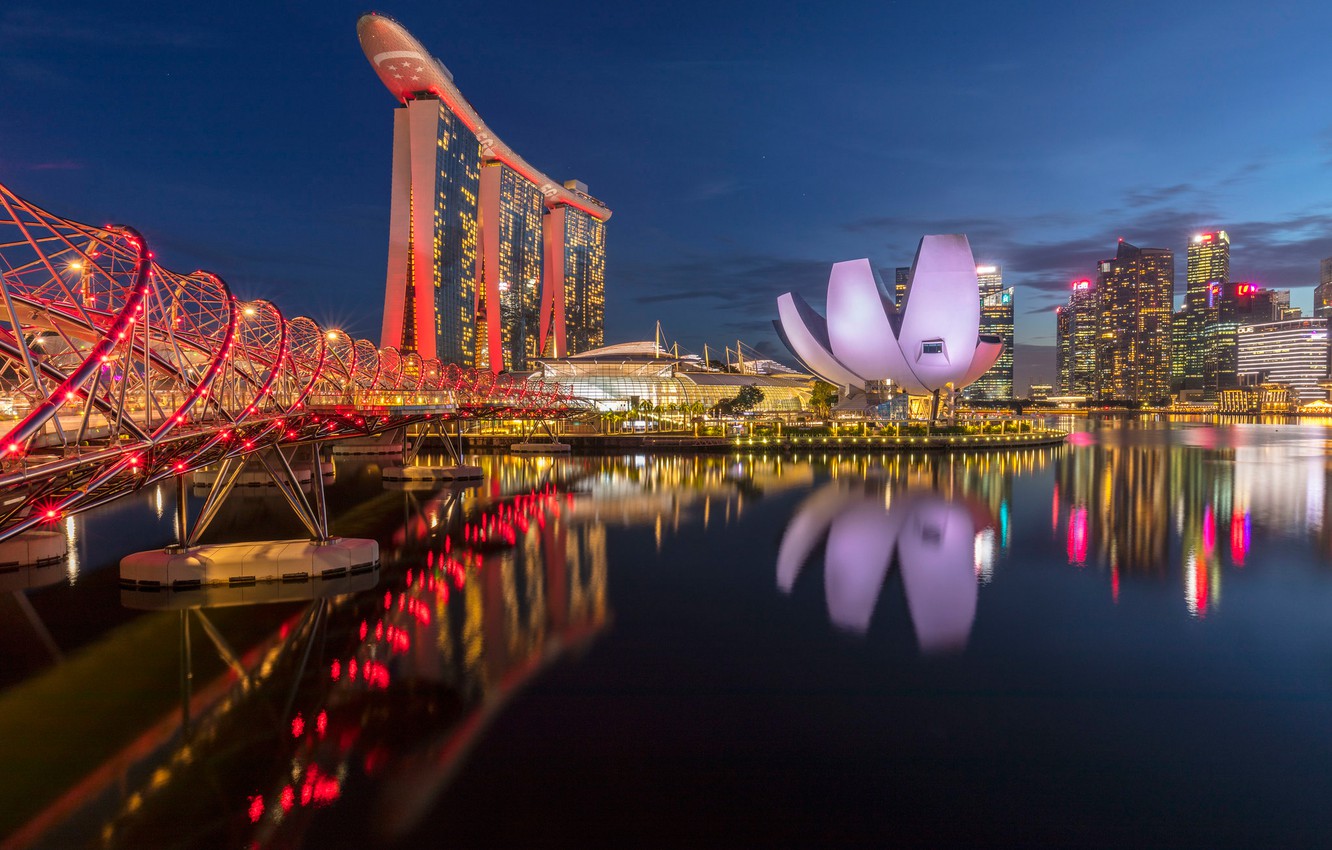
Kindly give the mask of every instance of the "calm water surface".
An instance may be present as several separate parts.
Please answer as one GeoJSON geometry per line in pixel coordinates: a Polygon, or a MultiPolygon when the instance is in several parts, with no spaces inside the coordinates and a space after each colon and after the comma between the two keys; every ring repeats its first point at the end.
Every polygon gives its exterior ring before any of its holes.
{"type": "MultiPolygon", "coordinates": [[[[1322,426],[1123,423],[1077,432],[1062,449],[947,456],[669,456],[478,459],[490,475],[480,488],[434,492],[385,490],[374,464],[340,462],[329,500],[339,533],[380,539],[383,569],[351,580],[174,594],[120,591],[118,557],[174,539],[172,487],[66,521],[74,552],[67,564],[0,574],[0,777],[6,802],[0,825],[11,846],[179,847],[888,846],[1328,846],[1332,841],[1332,525],[1328,512],[1329,431],[1322,426]]],[[[235,496],[210,534],[219,541],[300,536],[280,500],[257,489],[235,496]]]]}

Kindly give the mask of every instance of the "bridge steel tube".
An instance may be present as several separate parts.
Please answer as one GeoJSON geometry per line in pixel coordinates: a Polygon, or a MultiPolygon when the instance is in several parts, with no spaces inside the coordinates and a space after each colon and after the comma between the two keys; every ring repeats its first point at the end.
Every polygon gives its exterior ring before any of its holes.
{"type": "Polygon", "coordinates": [[[177,273],[156,263],[141,233],[124,225],[91,226],[52,215],[0,185],[0,262],[4,307],[0,320],[0,516],[0,540],[111,500],[172,476],[272,449],[399,429],[434,415],[447,419],[561,415],[573,402],[557,388],[424,359],[417,353],[381,348],[305,317],[286,319],[276,305],[264,300],[238,302],[221,276],[207,272],[177,273]]]}

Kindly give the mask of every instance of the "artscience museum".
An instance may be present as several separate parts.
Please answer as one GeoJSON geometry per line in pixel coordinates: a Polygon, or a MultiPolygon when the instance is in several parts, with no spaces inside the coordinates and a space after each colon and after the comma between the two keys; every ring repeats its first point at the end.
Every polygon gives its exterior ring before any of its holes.
{"type": "Polygon", "coordinates": [[[869,382],[890,381],[908,394],[938,396],[943,391],[955,392],[976,381],[997,361],[1004,347],[1001,338],[980,335],[980,302],[975,260],[965,234],[925,235],[920,241],[910,272],[903,309],[893,303],[867,259],[834,263],[828,284],[825,319],[798,294],[789,291],[778,298],[778,319],[773,323],[787,348],[812,372],[850,392],[863,391],[869,382]]]}

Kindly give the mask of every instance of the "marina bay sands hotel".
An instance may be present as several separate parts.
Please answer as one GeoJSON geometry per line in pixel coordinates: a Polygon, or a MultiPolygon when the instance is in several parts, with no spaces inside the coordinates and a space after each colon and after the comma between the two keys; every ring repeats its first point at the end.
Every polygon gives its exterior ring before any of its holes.
{"type": "Polygon", "coordinates": [[[381,345],[450,363],[499,371],[532,369],[535,356],[562,357],[602,346],[604,340],[605,224],[612,212],[576,180],[559,184],[527,163],[493,133],[453,83],[452,76],[402,25],[385,16],[369,12],[357,21],[361,46],[385,86],[401,103],[394,116],[390,235],[381,345]]]}

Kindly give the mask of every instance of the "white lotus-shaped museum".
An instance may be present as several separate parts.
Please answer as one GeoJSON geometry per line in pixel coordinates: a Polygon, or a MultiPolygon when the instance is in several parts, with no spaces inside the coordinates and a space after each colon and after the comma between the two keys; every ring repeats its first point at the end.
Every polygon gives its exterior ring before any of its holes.
{"type": "Polygon", "coordinates": [[[891,380],[910,394],[932,394],[951,384],[955,391],[976,381],[995,363],[1004,348],[1000,337],[979,337],[980,299],[974,258],[965,234],[924,235],[918,247],[906,288],[905,309],[897,310],[867,259],[834,263],[829,279],[826,321],[800,295],[787,292],[778,298],[779,319],[774,323],[784,343],[808,370],[839,386],[862,390],[867,381],[891,380]]]}

